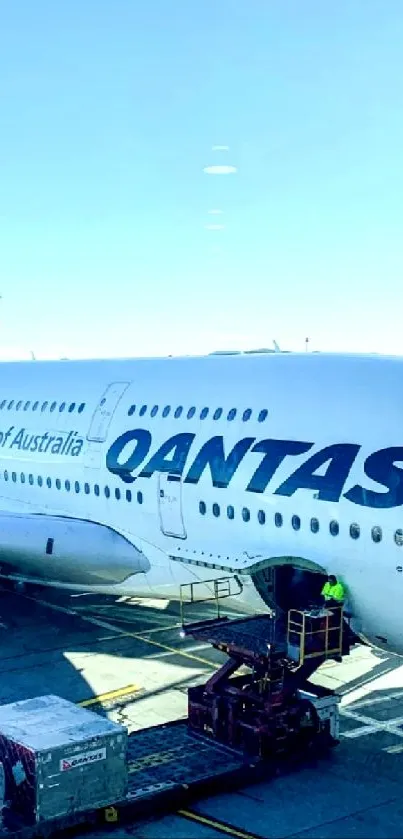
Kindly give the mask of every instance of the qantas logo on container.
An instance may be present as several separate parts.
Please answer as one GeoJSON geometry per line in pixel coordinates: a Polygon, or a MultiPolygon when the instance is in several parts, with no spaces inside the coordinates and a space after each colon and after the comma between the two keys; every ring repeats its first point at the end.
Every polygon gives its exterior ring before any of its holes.
{"type": "Polygon", "coordinates": [[[90,752],[82,753],[60,760],[60,771],[62,772],[101,761],[106,759],[106,748],[101,748],[103,749],[95,750],[90,752]]]}

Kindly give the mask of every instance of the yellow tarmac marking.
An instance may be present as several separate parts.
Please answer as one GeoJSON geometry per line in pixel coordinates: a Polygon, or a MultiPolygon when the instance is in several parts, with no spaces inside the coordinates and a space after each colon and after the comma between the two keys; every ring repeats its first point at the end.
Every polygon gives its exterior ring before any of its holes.
{"type": "Polygon", "coordinates": [[[148,630],[143,630],[146,631],[148,635],[149,634],[159,633],[164,632],[175,629],[180,629],[182,625],[181,623],[177,623],[166,627],[158,627],[148,630]]]}
{"type": "Polygon", "coordinates": [[[218,665],[200,656],[170,646],[141,635],[133,633],[128,633],[132,637],[136,639],[147,643],[163,650],[179,656],[182,656],[208,666],[214,669],[218,669],[218,665]]]}
{"type": "Polygon", "coordinates": [[[88,707],[92,705],[99,704],[106,702],[136,693],[142,689],[136,685],[130,685],[101,694],[86,700],[75,703],[81,707],[88,707]]]}
{"type": "Polygon", "coordinates": [[[192,660],[214,669],[218,669],[219,665],[200,656],[170,646],[154,640],[138,633],[132,632],[125,630],[122,634],[119,628],[107,621],[100,620],[86,615],[82,615],[73,609],[55,604],[27,595],[21,595],[24,599],[31,600],[36,603],[43,606],[81,619],[92,624],[116,633],[116,637],[122,636],[131,637],[137,640],[154,646],[169,653],[192,660]]]}
{"type": "Polygon", "coordinates": [[[239,839],[262,839],[264,838],[256,834],[244,831],[228,823],[205,816],[190,810],[178,810],[177,814],[185,818],[202,824],[215,829],[228,835],[236,837],[239,839]]]}

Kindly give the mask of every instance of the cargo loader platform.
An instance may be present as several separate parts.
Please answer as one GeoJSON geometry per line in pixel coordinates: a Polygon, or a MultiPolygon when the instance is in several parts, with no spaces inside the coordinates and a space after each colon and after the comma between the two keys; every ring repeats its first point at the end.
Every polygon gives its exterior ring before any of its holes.
{"type": "Polygon", "coordinates": [[[244,783],[246,777],[254,778],[255,763],[213,742],[194,737],[189,731],[185,719],[131,733],[128,739],[128,794],[122,801],[112,802],[111,806],[67,814],[56,819],[29,825],[24,824],[23,818],[10,812],[4,811],[4,822],[0,830],[0,839],[49,839],[54,836],[61,837],[75,828],[79,833],[101,826],[126,823],[154,813],[177,809],[198,796],[211,793],[213,789],[229,789],[244,783]]]}

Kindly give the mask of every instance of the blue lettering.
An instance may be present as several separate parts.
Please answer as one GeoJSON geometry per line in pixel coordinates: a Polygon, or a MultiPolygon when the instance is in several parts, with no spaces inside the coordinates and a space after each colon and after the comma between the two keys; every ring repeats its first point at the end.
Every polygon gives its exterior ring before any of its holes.
{"type": "Polygon", "coordinates": [[[252,437],[244,438],[237,442],[226,458],[224,451],[224,442],[222,436],[215,436],[207,441],[202,447],[196,457],[186,477],[185,483],[197,484],[203,472],[207,466],[209,466],[214,488],[227,488],[241,461],[255,439],[252,437]]]}
{"type": "Polygon", "coordinates": [[[181,476],[185,466],[190,447],[195,437],[195,433],[179,433],[162,444],[162,445],[152,457],[141,472],[139,477],[151,477],[154,472],[167,472],[173,475],[181,476]],[[166,459],[170,453],[172,457],[166,459]]]}
{"type": "Polygon", "coordinates": [[[131,483],[136,480],[131,473],[141,464],[148,453],[150,448],[152,439],[149,431],[141,429],[124,432],[112,445],[107,452],[106,459],[106,465],[108,470],[113,474],[119,476],[125,483],[131,483]],[[130,456],[124,464],[119,464],[118,459],[127,444],[132,442],[136,444],[134,449],[130,456]]]}
{"type": "Polygon", "coordinates": [[[343,496],[353,503],[358,505],[372,508],[385,509],[403,505],[403,470],[394,465],[395,461],[403,461],[403,447],[391,447],[376,451],[367,457],[364,466],[365,473],[369,478],[386,487],[389,491],[385,493],[379,493],[373,490],[365,489],[357,484],[343,496]]]}
{"type": "Polygon", "coordinates": [[[276,495],[291,496],[299,489],[318,490],[317,499],[326,501],[338,502],[346,480],[361,446],[354,444],[334,444],[323,449],[316,453],[307,460],[281,484],[275,492],[276,495]],[[324,475],[316,475],[314,472],[329,461],[329,464],[324,475]]]}
{"type": "MultiPolygon", "coordinates": [[[[285,458],[304,454],[312,448],[313,442],[289,440],[266,439],[255,442],[255,437],[247,437],[237,441],[226,457],[224,449],[224,437],[216,436],[206,441],[197,454],[185,478],[186,483],[197,484],[205,471],[209,469],[213,486],[224,489],[228,487],[247,451],[263,454],[263,458],[246,487],[247,492],[263,493],[285,458]]],[[[276,489],[274,494],[289,497],[299,489],[316,491],[316,499],[335,503],[339,502],[344,486],[361,447],[357,444],[340,443],[327,446],[310,457],[300,466],[276,489]],[[317,474],[322,467],[323,474],[317,474]]],[[[403,462],[403,447],[393,447],[380,450],[369,455],[365,462],[364,470],[367,477],[382,485],[387,491],[383,492],[367,489],[357,484],[343,495],[346,499],[360,506],[385,509],[403,505],[403,469],[394,464],[398,461],[403,462]]],[[[152,440],[151,433],[143,428],[124,432],[109,448],[106,458],[107,469],[126,483],[132,483],[137,479],[133,474],[144,462],[150,451],[152,440]],[[129,453],[124,462],[118,460],[123,457],[127,445],[129,453]]],[[[166,473],[173,478],[183,475],[190,449],[197,435],[191,433],[180,433],[165,441],[151,457],[140,473],[141,477],[151,477],[155,472],[166,473]]],[[[61,438],[53,438],[47,432],[43,436],[23,437],[26,429],[22,429],[13,439],[11,445],[42,451],[50,446],[53,453],[58,453],[61,438]]],[[[82,440],[71,438],[69,444],[74,455],[79,455],[83,444],[82,440]]],[[[13,426],[4,434],[0,431],[0,446],[12,434],[13,426]]]]}
{"type": "Polygon", "coordinates": [[[302,454],[309,450],[314,445],[312,443],[284,440],[265,439],[259,442],[253,447],[252,452],[261,452],[265,455],[260,465],[254,474],[246,489],[251,492],[263,493],[279,466],[288,455],[294,456],[302,454]]]}
{"type": "Polygon", "coordinates": [[[18,448],[20,448],[22,444],[25,430],[23,427],[17,434],[14,438],[10,446],[11,449],[14,446],[18,446],[18,448]]]}

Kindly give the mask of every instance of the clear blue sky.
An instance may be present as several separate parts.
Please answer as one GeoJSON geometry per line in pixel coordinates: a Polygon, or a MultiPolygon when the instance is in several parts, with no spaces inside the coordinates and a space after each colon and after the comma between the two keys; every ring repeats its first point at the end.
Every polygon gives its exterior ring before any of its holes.
{"type": "Polygon", "coordinates": [[[315,348],[403,353],[403,0],[110,0],[14,0],[0,6],[0,294],[0,347],[33,348],[39,357],[190,353],[221,348],[270,345],[273,338],[288,348],[302,348],[307,335],[315,348]],[[204,166],[225,163],[238,167],[235,175],[205,175],[204,166]],[[207,230],[206,224],[225,224],[224,230],[207,230]],[[212,151],[214,144],[229,145],[229,151],[212,151]],[[216,207],[224,212],[218,218],[207,213],[216,207]]]}

